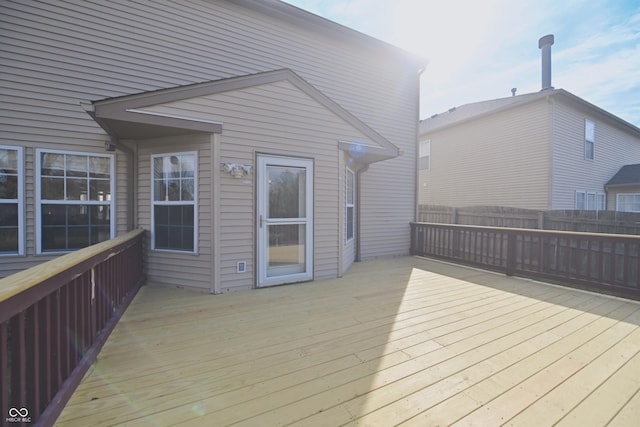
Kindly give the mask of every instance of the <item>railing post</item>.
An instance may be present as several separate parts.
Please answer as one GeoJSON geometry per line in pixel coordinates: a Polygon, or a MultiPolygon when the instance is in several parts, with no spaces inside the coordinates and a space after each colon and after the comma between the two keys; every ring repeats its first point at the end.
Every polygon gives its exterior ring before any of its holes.
{"type": "Polygon", "coordinates": [[[516,245],[517,241],[515,232],[509,230],[507,240],[507,252],[506,271],[506,275],[511,276],[515,275],[517,249],[516,245]]]}
{"type": "Polygon", "coordinates": [[[410,223],[410,255],[416,255],[416,240],[415,236],[416,232],[416,223],[410,223]]]}

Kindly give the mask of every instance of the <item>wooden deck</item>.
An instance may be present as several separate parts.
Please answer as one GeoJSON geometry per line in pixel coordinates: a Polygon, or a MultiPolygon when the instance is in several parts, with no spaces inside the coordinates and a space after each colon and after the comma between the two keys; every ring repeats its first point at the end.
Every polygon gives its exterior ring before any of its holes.
{"type": "Polygon", "coordinates": [[[291,424],[313,426],[366,425],[370,426],[501,425],[543,426],[547,425],[620,426],[638,425],[640,414],[640,304],[424,259],[410,257],[355,264],[344,278],[216,296],[150,286],[143,287],[58,420],[58,425],[88,426],[115,425],[271,426],[291,424]]]}

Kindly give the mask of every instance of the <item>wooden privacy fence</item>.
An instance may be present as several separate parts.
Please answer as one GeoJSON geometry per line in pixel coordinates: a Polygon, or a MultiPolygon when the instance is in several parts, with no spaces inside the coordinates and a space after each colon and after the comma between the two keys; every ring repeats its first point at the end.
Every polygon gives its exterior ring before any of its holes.
{"type": "Polygon", "coordinates": [[[640,236],[613,235],[605,234],[550,231],[512,228],[471,226],[429,223],[411,223],[411,254],[444,259],[514,275],[533,278],[636,299],[640,299],[640,236]]]}
{"type": "Polygon", "coordinates": [[[496,227],[524,228],[569,231],[620,234],[640,234],[640,213],[612,211],[560,210],[550,210],[546,211],[498,206],[488,206],[454,207],[435,205],[420,205],[418,209],[418,222],[442,223],[472,225],[496,227]]]}
{"type": "Polygon", "coordinates": [[[0,280],[0,377],[2,381],[0,392],[0,408],[3,424],[27,422],[42,425],[52,425],[91,364],[124,310],[143,282],[143,230],[136,230],[118,238],[71,253],[0,280]]]}

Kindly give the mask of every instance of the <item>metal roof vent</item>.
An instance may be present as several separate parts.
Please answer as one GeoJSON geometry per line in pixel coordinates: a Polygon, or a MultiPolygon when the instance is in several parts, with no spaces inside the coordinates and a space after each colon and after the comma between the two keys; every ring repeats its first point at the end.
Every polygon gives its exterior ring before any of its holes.
{"type": "Polygon", "coordinates": [[[542,59],[542,90],[549,89],[554,89],[551,85],[551,47],[554,43],[554,37],[551,33],[539,39],[539,49],[541,49],[542,59]]]}

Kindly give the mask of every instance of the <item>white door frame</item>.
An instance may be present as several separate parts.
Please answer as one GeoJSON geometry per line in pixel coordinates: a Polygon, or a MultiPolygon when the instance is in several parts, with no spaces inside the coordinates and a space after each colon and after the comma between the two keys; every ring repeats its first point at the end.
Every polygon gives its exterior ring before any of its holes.
{"type": "Polygon", "coordinates": [[[256,226],[257,233],[257,267],[256,287],[262,287],[313,280],[313,195],[314,165],[312,159],[266,155],[258,154],[257,159],[256,181],[257,195],[256,226]],[[269,218],[269,177],[268,173],[269,167],[290,167],[298,170],[304,169],[306,179],[304,191],[306,198],[303,202],[305,215],[297,218],[269,218]],[[298,270],[287,272],[287,267],[270,267],[270,246],[269,231],[270,227],[279,225],[302,225],[304,230],[304,247],[300,247],[300,257],[304,258],[304,265],[294,264],[298,270]],[[279,270],[283,274],[277,274],[279,270]]]}

